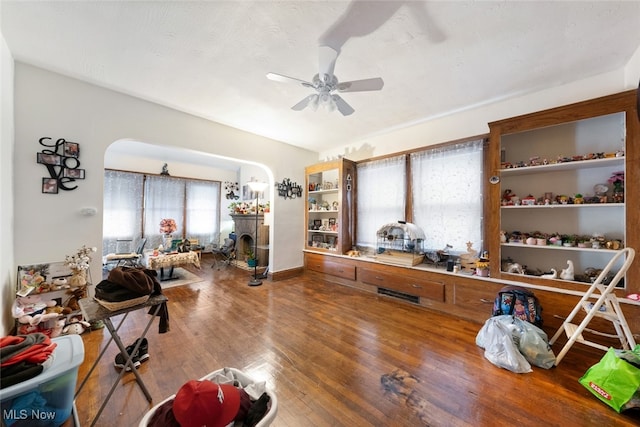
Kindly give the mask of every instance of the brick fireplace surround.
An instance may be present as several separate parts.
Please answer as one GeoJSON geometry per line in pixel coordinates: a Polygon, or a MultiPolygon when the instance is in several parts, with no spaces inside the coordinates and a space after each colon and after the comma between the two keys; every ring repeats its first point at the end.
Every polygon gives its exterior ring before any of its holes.
{"type": "MultiPolygon", "coordinates": [[[[249,249],[253,250],[256,238],[256,215],[252,214],[241,215],[232,214],[231,216],[234,222],[234,229],[237,237],[236,246],[237,260],[246,261],[246,254],[249,249]]],[[[258,266],[267,266],[269,261],[269,226],[264,224],[264,214],[258,214],[258,224],[257,251],[256,255],[258,260],[258,266]]]]}

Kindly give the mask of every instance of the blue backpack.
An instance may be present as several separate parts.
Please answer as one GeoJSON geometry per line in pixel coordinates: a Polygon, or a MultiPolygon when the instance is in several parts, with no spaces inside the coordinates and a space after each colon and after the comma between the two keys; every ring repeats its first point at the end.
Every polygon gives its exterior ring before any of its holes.
{"type": "Polygon", "coordinates": [[[542,312],[542,307],[533,292],[527,289],[511,286],[503,287],[499,292],[494,302],[492,316],[503,315],[513,315],[518,318],[529,322],[539,327],[543,325],[542,312]]]}

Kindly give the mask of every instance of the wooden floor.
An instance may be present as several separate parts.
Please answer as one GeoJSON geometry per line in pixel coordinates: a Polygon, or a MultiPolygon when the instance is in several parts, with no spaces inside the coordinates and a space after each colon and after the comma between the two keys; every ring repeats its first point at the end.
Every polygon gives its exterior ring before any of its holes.
{"type": "MultiPolygon", "coordinates": [[[[143,415],[155,403],[176,392],[183,383],[225,366],[238,368],[259,380],[266,380],[279,399],[278,414],[272,426],[300,427],[315,426],[640,426],[640,411],[618,414],[591,395],[578,381],[587,368],[597,362],[604,353],[579,345],[574,346],[559,366],[549,370],[535,367],[531,374],[517,374],[496,367],[484,358],[482,349],[476,346],[475,337],[481,326],[385,297],[304,277],[275,282],[265,281],[261,287],[248,287],[249,272],[231,267],[213,270],[205,257],[201,270],[192,270],[203,277],[203,282],[167,289],[163,292],[169,298],[170,332],[159,335],[156,320],[148,334],[150,359],[138,369],[154,399],[150,405],[136,384],[132,373],[127,373],[96,425],[101,426],[137,426],[143,415]]],[[[117,348],[112,344],[76,402],[81,425],[87,427],[118,374],[113,364],[117,348]]],[[[105,329],[84,333],[85,361],[80,368],[79,379],[83,378],[109,336],[105,329]]],[[[144,309],[130,314],[120,332],[126,345],[131,344],[141,331],[148,318],[144,309]]]]}

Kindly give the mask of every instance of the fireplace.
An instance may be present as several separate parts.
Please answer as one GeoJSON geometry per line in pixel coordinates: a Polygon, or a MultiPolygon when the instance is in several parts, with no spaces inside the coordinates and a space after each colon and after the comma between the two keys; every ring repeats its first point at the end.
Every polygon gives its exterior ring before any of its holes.
{"type": "Polygon", "coordinates": [[[264,214],[258,214],[258,234],[256,237],[256,215],[253,214],[241,215],[232,214],[231,216],[234,222],[234,226],[236,237],[236,249],[237,259],[241,261],[246,261],[248,249],[254,250],[254,246],[257,238],[257,247],[256,256],[258,260],[258,266],[267,266],[269,261],[269,226],[264,224],[264,214]]]}

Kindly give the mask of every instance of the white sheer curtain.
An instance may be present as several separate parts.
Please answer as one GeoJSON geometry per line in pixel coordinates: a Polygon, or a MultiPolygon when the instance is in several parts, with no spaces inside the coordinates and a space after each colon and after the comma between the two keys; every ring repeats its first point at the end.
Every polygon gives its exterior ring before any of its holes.
{"type": "Polygon", "coordinates": [[[198,180],[164,176],[147,175],[140,173],[109,170],[105,170],[104,180],[103,254],[122,252],[118,246],[118,240],[130,240],[131,244],[127,251],[136,250],[140,238],[147,237],[146,248],[157,248],[162,242],[160,231],[160,220],[167,218],[175,219],[177,230],[171,234],[176,239],[189,238],[198,239],[201,245],[207,245],[213,241],[217,242],[220,231],[220,209],[221,185],[219,181],[198,180]]]}
{"type": "Polygon", "coordinates": [[[134,251],[142,234],[142,223],[143,201],[142,197],[143,181],[143,175],[119,171],[105,170],[104,181],[103,248],[103,254],[114,253],[128,251],[134,251]],[[128,248],[119,247],[118,240],[131,242],[128,248]]]}
{"type": "Polygon", "coordinates": [[[191,180],[186,182],[186,238],[198,239],[201,245],[206,245],[212,242],[219,242],[220,205],[219,203],[221,187],[220,182],[202,181],[191,180]]]}
{"type": "Polygon", "coordinates": [[[184,183],[184,179],[164,176],[146,176],[144,202],[145,206],[144,219],[144,233],[147,238],[147,246],[155,248],[159,246],[162,242],[162,236],[159,229],[161,220],[170,218],[175,220],[177,228],[171,235],[178,240],[183,235],[184,223],[183,217],[185,198],[184,183]]]}
{"type": "Polygon", "coordinates": [[[357,246],[376,247],[376,234],[379,228],[385,224],[405,219],[406,177],[405,155],[357,164],[357,246]]]}
{"type": "Polygon", "coordinates": [[[413,210],[413,222],[424,230],[426,236],[424,249],[442,249],[448,244],[453,245],[453,251],[466,251],[466,243],[471,241],[475,250],[480,250],[483,244],[482,237],[482,188],[483,140],[478,140],[465,143],[460,143],[411,154],[413,210]]]}

